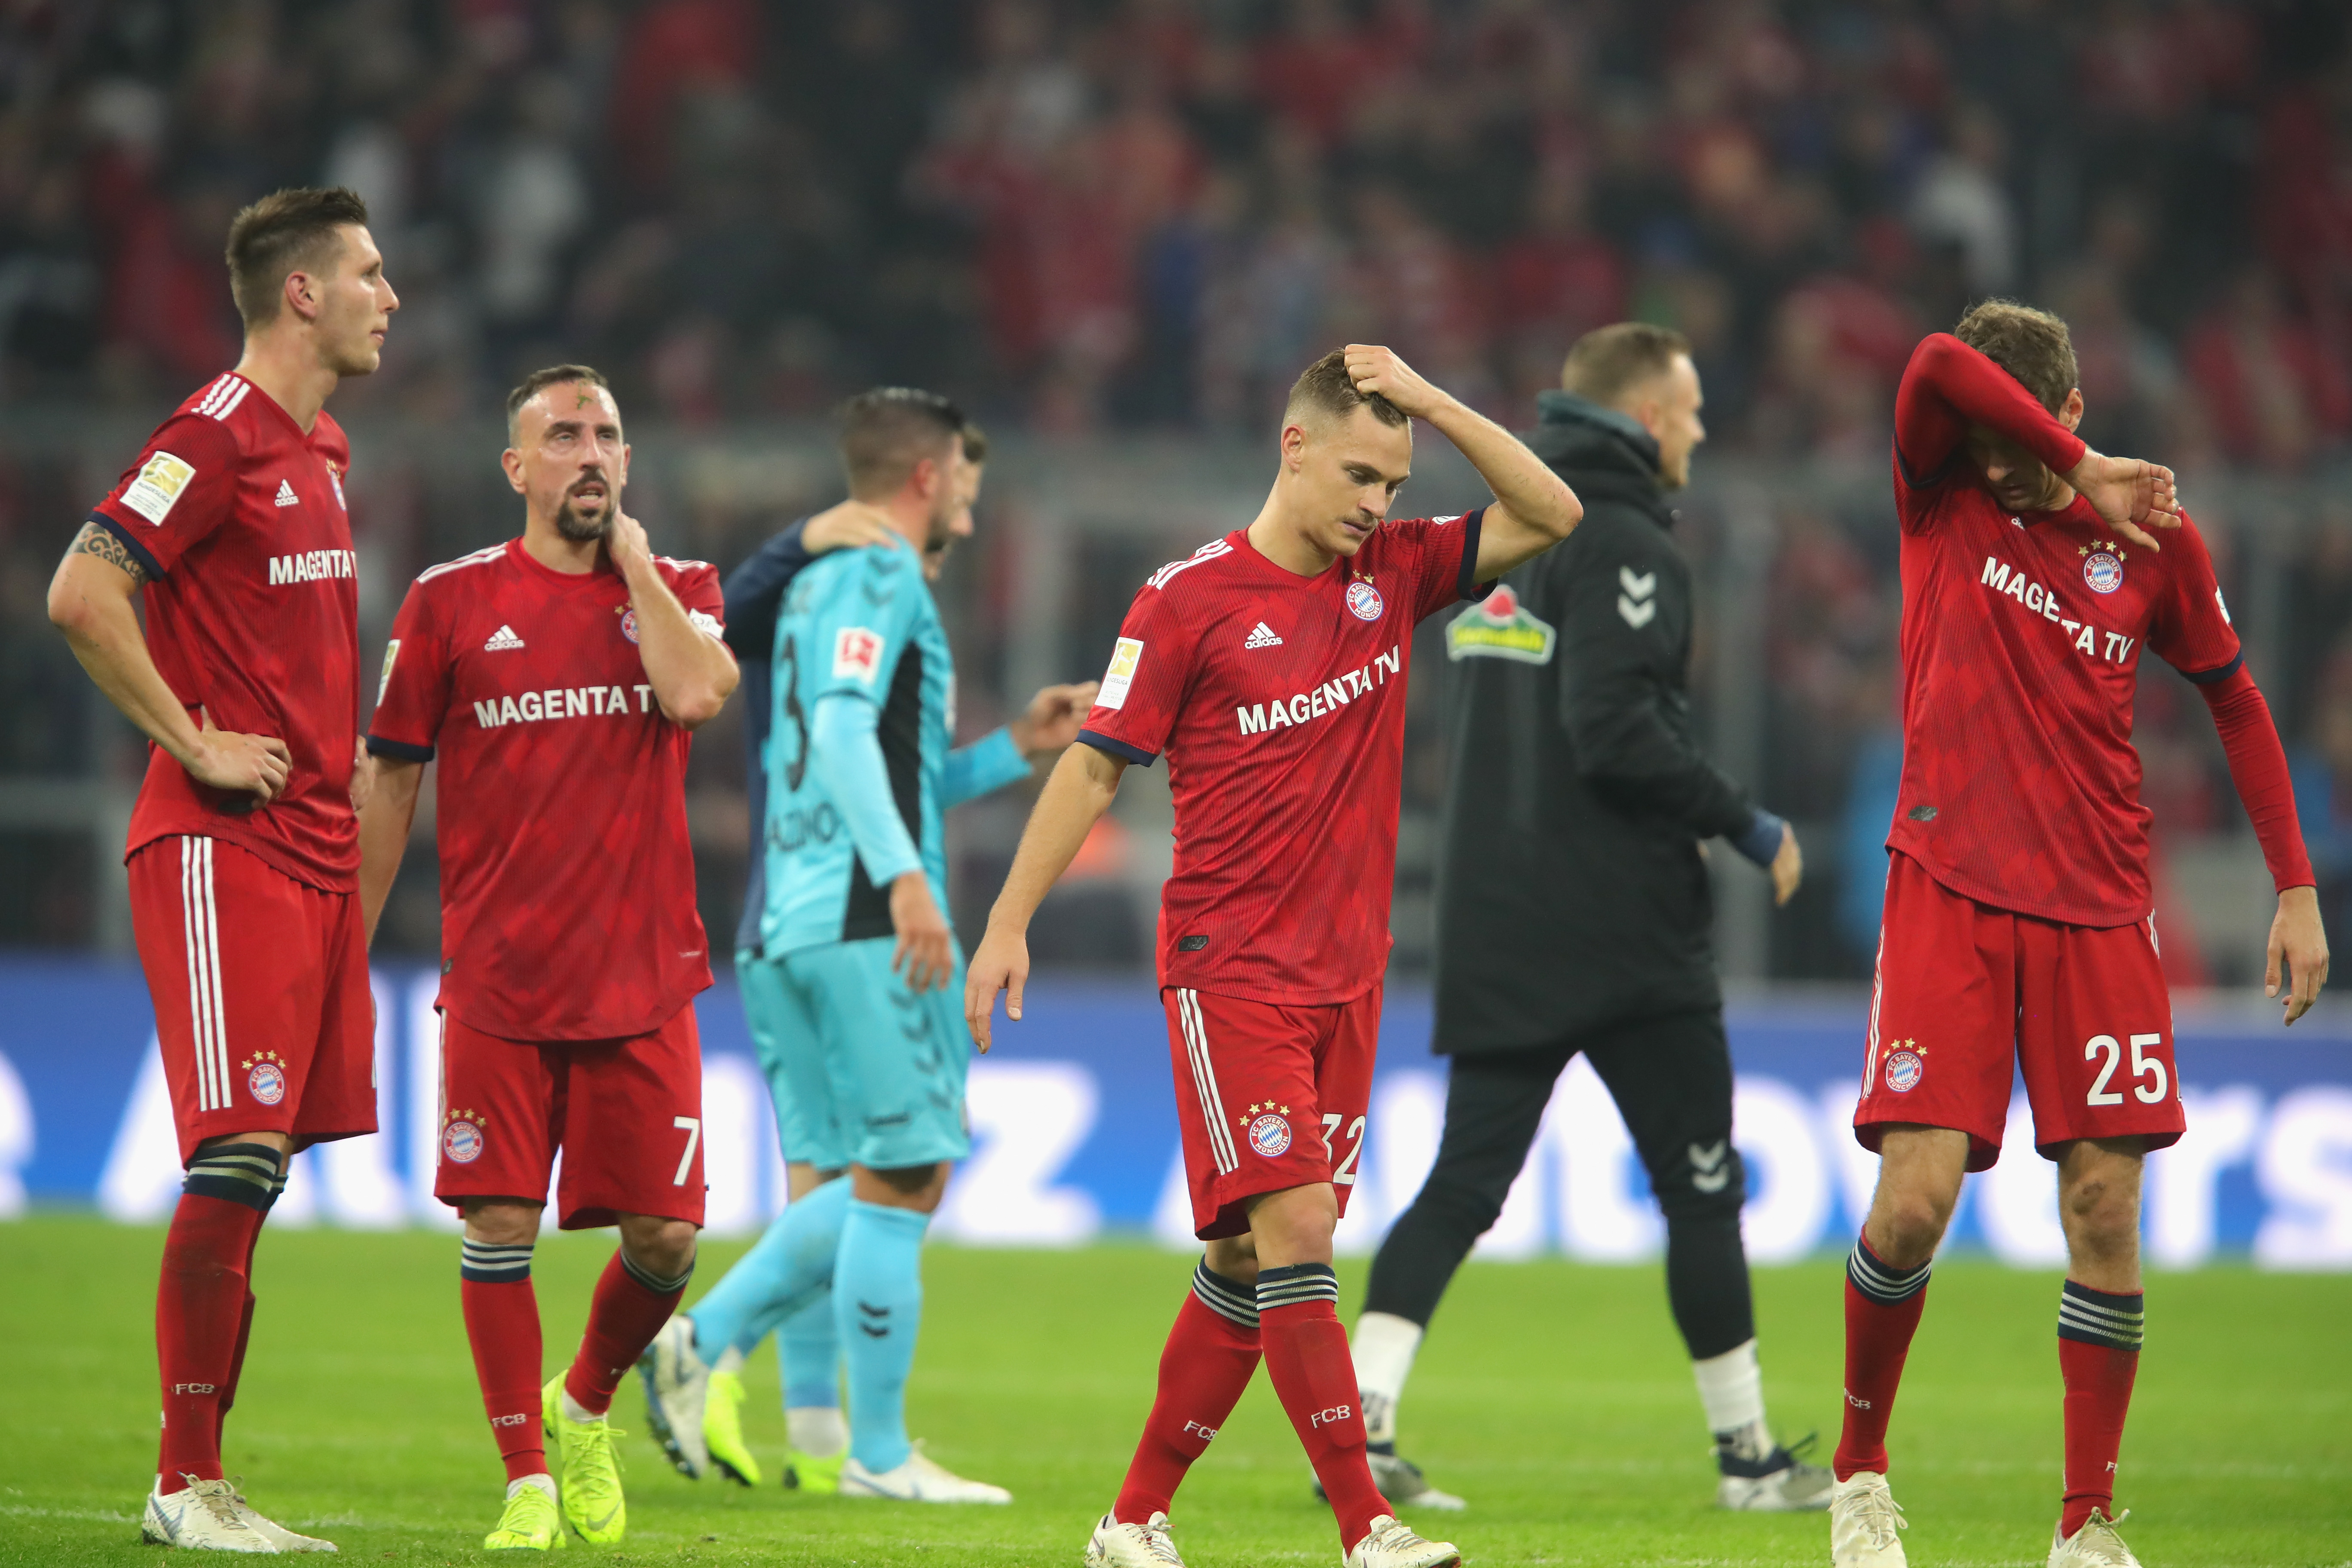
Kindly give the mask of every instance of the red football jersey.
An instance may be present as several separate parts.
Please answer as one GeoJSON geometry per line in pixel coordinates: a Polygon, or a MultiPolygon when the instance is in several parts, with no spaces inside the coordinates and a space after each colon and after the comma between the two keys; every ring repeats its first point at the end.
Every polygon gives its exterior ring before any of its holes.
{"type": "MultiPolygon", "coordinates": [[[[441,1006],[474,1028],[506,1038],[534,1041],[607,1039],[651,1032],[711,982],[684,797],[691,733],[663,716],[643,668],[625,579],[607,566],[585,574],[562,574],[530,557],[519,538],[427,570],[414,583],[396,618],[368,740],[373,752],[415,762],[437,759],[436,828],[443,914],[441,1006]]],[[[722,632],[720,578],[709,563],[656,558],[664,580],[709,636],[722,632]]]]}
{"type": "Polygon", "coordinates": [[[1383,979],[1387,953],[1412,626],[1430,613],[1473,595],[1481,510],[1465,517],[1386,522],[1358,552],[1307,578],[1267,561],[1239,530],[1156,572],[1135,597],[1081,739],[1136,763],[1167,753],[1175,809],[1173,870],[1164,885],[1157,952],[1160,984],[1272,1004],[1318,1005],[1348,1001],[1383,979]]]}
{"type": "Polygon", "coordinates": [[[1940,474],[1913,485],[1896,461],[1895,491],[1901,525],[1904,765],[1890,842],[1953,891],[2007,910],[2099,928],[2137,922],[2151,913],[2147,808],[2139,800],[2141,767],[2131,736],[2139,655],[2149,648],[2193,680],[2221,679],[2239,667],[2240,650],[2203,540],[2191,521],[2161,535],[2159,554],[2119,542],[2080,497],[2061,512],[2012,514],[2001,509],[1958,456],[1940,474]]]}
{"type": "Polygon", "coordinates": [[[152,579],[144,591],[145,636],[158,671],[199,723],[201,707],[218,729],[281,738],[292,759],[285,793],[257,810],[250,795],[199,786],[168,753],[155,746],[133,814],[125,853],[168,835],[206,836],[236,844],[287,876],[326,891],[354,891],[360,851],[349,795],[358,729],[359,675],[356,564],[341,480],[350,463],[347,438],[323,411],[307,435],[263,390],[229,374],[190,398],[150,437],[139,458],[89,517],[118,536],[152,579]]]}

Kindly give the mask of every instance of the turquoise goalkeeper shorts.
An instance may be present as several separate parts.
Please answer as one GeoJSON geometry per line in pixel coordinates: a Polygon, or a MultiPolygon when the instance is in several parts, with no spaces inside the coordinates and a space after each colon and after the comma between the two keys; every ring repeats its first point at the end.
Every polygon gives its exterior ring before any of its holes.
{"type": "MultiPolygon", "coordinates": [[[[964,1097],[971,1045],[953,984],[916,995],[890,967],[895,939],[877,938],[807,947],[777,958],[738,954],[737,975],[750,1029],[774,1103],[784,1159],[832,1171],[854,1163],[880,1171],[959,1160],[971,1151],[964,1097]]],[[[951,973],[961,974],[963,959],[959,948],[951,973]]]]}

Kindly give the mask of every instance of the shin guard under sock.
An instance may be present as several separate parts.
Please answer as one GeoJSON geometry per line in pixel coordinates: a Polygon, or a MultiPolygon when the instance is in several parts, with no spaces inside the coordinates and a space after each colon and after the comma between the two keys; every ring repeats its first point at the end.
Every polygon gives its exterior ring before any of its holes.
{"type": "Polygon", "coordinates": [[[1832,1468],[1837,1479],[1843,1480],[1858,1471],[1885,1472],[1888,1461],[1885,1439],[1907,1352],[1922,1312],[1933,1259],[1906,1271],[1885,1264],[1859,1237],[1849,1258],[1844,1296],[1846,1323],[1843,1425],[1832,1468]]]}
{"type": "Polygon", "coordinates": [[[2069,1279],[2063,1287],[2058,1331],[2060,1361],[2064,1385],[2064,1490],[2060,1532],[2062,1539],[2078,1531],[2095,1507],[2113,1518],[2116,1468],[2144,1331],[2143,1295],[2098,1292],[2069,1279]]]}
{"type": "Polygon", "coordinates": [[[1311,1263],[1261,1269],[1256,1292],[1260,1319],[1260,1341],[1269,1377],[1333,1509],[1339,1528],[1342,1552],[1351,1550],[1367,1535],[1372,1519],[1394,1512],[1370,1477],[1355,1373],[1346,1335],[1336,1316],[1336,1275],[1328,1264],[1311,1263]]]}
{"type": "Polygon", "coordinates": [[[1112,1511],[1119,1523],[1144,1524],[1153,1513],[1165,1513],[1188,1468],[1213,1441],[1247,1386],[1260,1360],[1259,1316],[1253,1289],[1209,1269],[1205,1260],[1197,1266],[1190,1293],[1181,1307],[1160,1357],[1157,1396],[1112,1511]]]}
{"type": "Polygon", "coordinates": [[[542,1336],[530,1271],[532,1243],[497,1244],[467,1240],[462,1244],[461,1296],[465,1323],[486,1414],[509,1482],[548,1472],[541,1416],[542,1336]]]}
{"type": "Polygon", "coordinates": [[[650,1274],[621,1247],[610,1260],[595,1289],[589,1321],[579,1350],[565,1376],[565,1393],[592,1416],[605,1414],[620,1382],[676,1310],[694,1270],[691,1259],[677,1277],[666,1279],[650,1274]]]}

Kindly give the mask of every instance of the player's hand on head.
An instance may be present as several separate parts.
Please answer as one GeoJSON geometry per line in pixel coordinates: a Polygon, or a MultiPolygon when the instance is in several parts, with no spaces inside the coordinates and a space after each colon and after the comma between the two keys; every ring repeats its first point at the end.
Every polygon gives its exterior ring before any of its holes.
{"type": "Polygon", "coordinates": [[[1030,963],[1024,935],[991,926],[968,965],[965,1004],[966,1019],[978,1049],[984,1054],[991,1047],[993,1007],[998,992],[1006,992],[1007,1017],[1016,1022],[1022,1017],[1024,992],[1030,963]]]}
{"type": "Polygon", "coordinates": [[[902,538],[883,510],[869,504],[849,499],[811,518],[802,531],[802,546],[813,557],[839,549],[897,544],[902,538]]]}
{"type": "Polygon", "coordinates": [[[1345,365],[1359,394],[1381,395],[1408,416],[1420,416],[1429,412],[1444,395],[1386,346],[1351,343],[1344,351],[1345,365]]]}
{"type": "Polygon", "coordinates": [[[221,731],[215,724],[208,710],[200,710],[200,732],[196,751],[182,763],[192,778],[213,788],[253,796],[253,805],[266,805],[284,791],[290,769],[290,752],[285,742],[279,738],[221,731]]]}
{"type": "Polygon", "coordinates": [[[1803,872],[1802,854],[1792,826],[1784,822],[1780,847],[1769,867],[1776,907],[1785,907],[1800,888],[1803,872]]]}
{"type": "Polygon", "coordinates": [[[2285,1024],[2290,1026],[2311,1009],[2326,980],[2330,955],[2315,888],[2304,887],[2282,890],[2267,946],[2265,982],[2266,995],[2279,998],[2284,983],[2287,988],[2283,1002],[2285,1024]]]}
{"type": "Polygon", "coordinates": [[[1027,755],[1060,751],[1075,742],[1099,689],[1097,681],[1045,687],[1035,695],[1024,715],[1008,726],[1017,748],[1027,755]]]}
{"type": "Polygon", "coordinates": [[[2087,448],[2082,460],[2065,477],[2070,485],[2089,502],[2101,518],[2126,539],[2149,551],[2160,552],[2162,547],[2148,529],[2177,529],[2181,523],[2175,476],[2169,468],[2139,459],[2108,457],[2087,448]]]}
{"type": "Polygon", "coordinates": [[[897,940],[892,961],[893,971],[901,973],[909,989],[919,994],[947,985],[951,978],[952,960],[951,932],[930,891],[926,874],[919,869],[904,873],[893,880],[888,902],[897,940]]]}

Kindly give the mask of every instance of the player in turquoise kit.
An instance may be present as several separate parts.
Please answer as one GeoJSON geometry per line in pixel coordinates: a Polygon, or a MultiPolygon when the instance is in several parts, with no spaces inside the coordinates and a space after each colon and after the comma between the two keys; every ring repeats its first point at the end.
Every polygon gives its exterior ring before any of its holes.
{"type": "Polygon", "coordinates": [[[887,512],[904,542],[837,552],[804,568],[793,581],[774,629],[763,846],[766,901],[758,936],[782,1038],[777,1102],[786,1160],[847,1174],[796,1200],[750,1256],[655,1347],[648,1380],[654,1419],[676,1439],[697,1418],[697,1374],[831,1284],[849,1400],[849,1450],[838,1479],[842,1495],[943,1502],[1007,1502],[1003,1489],[955,1477],[912,1447],[904,1431],[904,1388],[920,1319],[919,1247],[952,1163],[970,1151],[962,1100],[971,1039],[949,985],[962,964],[946,918],[945,808],[1030,775],[1031,758],[1067,745],[1094,694],[1091,686],[1047,688],[1021,720],[961,750],[952,749],[954,667],[929,585],[954,537],[967,533],[976,479],[963,454],[963,415],[933,395],[890,388],[856,397],[844,410],[843,454],[854,498],[887,512]]]}

